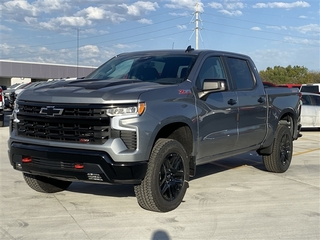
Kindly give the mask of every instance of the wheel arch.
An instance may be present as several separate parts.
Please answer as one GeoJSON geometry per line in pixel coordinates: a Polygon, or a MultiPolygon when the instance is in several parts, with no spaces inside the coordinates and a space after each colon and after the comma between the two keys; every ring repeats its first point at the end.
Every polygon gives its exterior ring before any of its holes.
{"type": "Polygon", "coordinates": [[[270,155],[272,152],[274,140],[276,136],[275,135],[277,129],[279,125],[284,125],[288,127],[290,129],[291,135],[295,140],[296,138],[296,129],[298,129],[298,121],[296,116],[293,110],[291,109],[287,109],[287,111],[283,111],[281,115],[279,115],[279,121],[269,127],[267,135],[266,140],[262,146],[256,152],[260,155],[270,155]]]}
{"type": "Polygon", "coordinates": [[[295,139],[298,137],[296,136],[299,122],[299,116],[291,109],[287,109],[289,110],[285,112],[281,115],[279,123],[281,125],[286,125],[289,127],[291,134],[291,136],[295,139]]]}
{"type": "Polygon", "coordinates": [[[153,145],[154,145],[156,141],[160,138],[174,139],[175,140],[179,142],[184,148],[187,153],[189,164],[189,168],[190,176],[194,176],[195,172],[195,158],[193,152],[194,154],[194,135],[191,128],[187,123],[183,122],[173,122],[175,123],[170,123],[162,127],[158,132],[154,140],[153,145]]]}

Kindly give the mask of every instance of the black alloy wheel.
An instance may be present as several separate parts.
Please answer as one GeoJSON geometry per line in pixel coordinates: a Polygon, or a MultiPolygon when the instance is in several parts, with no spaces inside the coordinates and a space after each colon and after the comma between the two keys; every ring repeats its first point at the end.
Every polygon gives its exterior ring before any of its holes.
{"type": "Polygon", "coordinates": [[[160,186],[162,196],[165,200],[170,201],[174,200],[179,194],[181,192],[184,180],[184,168],[182,158],[181,156],[175,153],[171,153],[166,156],[166,157],[161,167],[159,174],[159,188],[160,186]]]}

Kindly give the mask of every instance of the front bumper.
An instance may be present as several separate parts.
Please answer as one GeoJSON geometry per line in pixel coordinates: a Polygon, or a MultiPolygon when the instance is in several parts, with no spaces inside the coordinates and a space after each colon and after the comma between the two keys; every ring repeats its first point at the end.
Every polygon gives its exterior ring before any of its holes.
{"type": "Polygon", "coordinates": [[[108,183],[133,184],[139,184],[145,175],[147,167],[147,161],[128,163],[116,163],[104,152],[85,150],[43,146],[17,143],[13,143],[10,145],[9,156],[10,162],[14,169],[36,175],[40,175],[67,181],[93,182],[108,183]]]}

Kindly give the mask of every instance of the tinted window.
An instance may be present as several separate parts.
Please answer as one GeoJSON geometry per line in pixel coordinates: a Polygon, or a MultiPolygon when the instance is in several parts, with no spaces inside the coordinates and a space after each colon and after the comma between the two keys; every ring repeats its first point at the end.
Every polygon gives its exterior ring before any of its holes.
{"type": "Polygon", "coordinates": [[[305,105],[309,105],[320,106],[320,96],[311,95],[305,94],[303,94],[302,97],[302,104],[305,105]]]}
{"type": "Polygon", "coordinates": [[[320,106],[320,96],[312,96],[314,95],[310,96],[312,100],[313,104],[313,105],[320,106]]]}
{"type": "Polygon", "coordinates": [[[301,97],[302,103],[304,105],[311,105],[311,100],[309,95],[302,95],[302,99],[301,97]]]}
{"type": "Polygon", "coordinates": [[[222,65],[221,60],[219,57],[211,57],[207,59],[206,59],[201,68],[197,79],[197,87],[198,89],[202,89],[203,83],[205,79],[226,79],[224,70],[222,65]]]}
{"type": "Polygon", "coordinates": [[[251,73],[250,69],[246,60],[234,58],[227,58],[228,65],[230,70],[231,76],[235,85],[238,90],[250,89],[253,88],[254,84],[254,80],[251,73]]]}
{"type": "Polygon", "coordinates": [[[320,88],[316,85],[312,86],[302,86],[301,88],[301,92],[305,92],[318,93],[320,92],[319,89],[320,88]]]}

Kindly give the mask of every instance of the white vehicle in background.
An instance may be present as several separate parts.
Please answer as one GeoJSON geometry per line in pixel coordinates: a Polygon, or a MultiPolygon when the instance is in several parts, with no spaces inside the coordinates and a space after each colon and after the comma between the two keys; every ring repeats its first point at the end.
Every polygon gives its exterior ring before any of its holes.
{"type": "Polygon", "coordinates": [[[300,92],[307,92],[320,94],[320,83],[314,83],[312,84],[302,84],[300,88],[300,92]]]}
{"type": "Polygon", "coordinates": [[[54,81],[52,82],[59,81],[70,81],[80,79],[76,77],[69,78],[71,77],[65,77],[67,78],[62,78],[50,79],[46,81],[50,82],[54,81]]]}
{"type": "Polygon", "coordinates": [[[32,88],[46,84],[50,84],[53,82],[43,81],[39,81],[37,82],[32,82],[26,85],[11,92],[9,96],[9,107],[12,108],[13,108],[15,100],[16,100],[17,96],[23,92],[25,90],[29,88],[32,88]]]}
{"type": "Polygon", "coordinates": [[[301,122],[302,128],[320,128],[320,94],[305,92],[301,92],[302,96],[301,118],[301,122]]]}
{"type": "Polygon", "coordinates": [[[36,82],[33,82],[27,85],[25,85],[25,86],[14,91],[14,92],[16,96],[20,93],[26,89],[38,86],[43,84],[47,84],[47,81],[40,81],[36,82]]]}
{"type": "Polygon", "coordinates": [[[11,94],[17,90],[26,86],[31,83],[29,82],[25,83],[16,83],[10,86],[3,92],[4,96],[4,100],[5,108],[12,108],[12,106],[10,106],[10,102],[11,102],[10,98],[11,94]]]}

